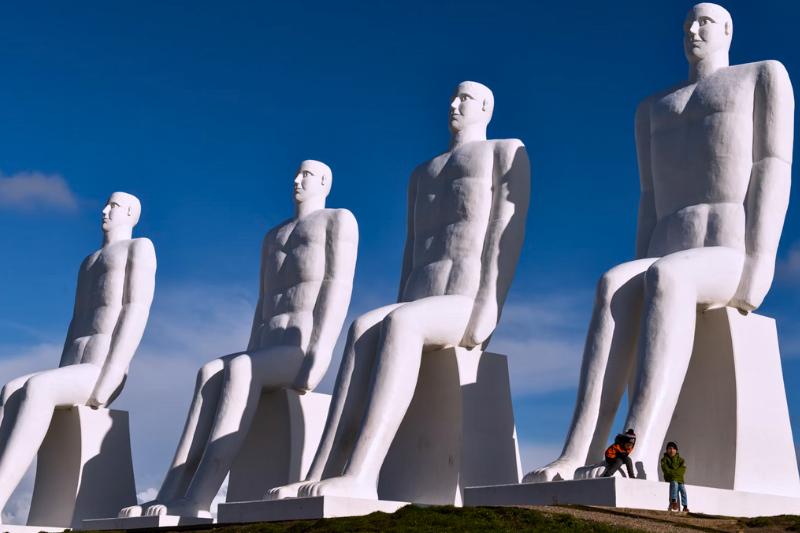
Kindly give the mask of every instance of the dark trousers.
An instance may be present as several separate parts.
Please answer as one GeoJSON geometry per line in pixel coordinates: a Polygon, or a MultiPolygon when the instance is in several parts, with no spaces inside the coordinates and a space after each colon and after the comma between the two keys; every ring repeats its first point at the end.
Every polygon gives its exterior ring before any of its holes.
{"type": "Polygon", "coordinates": [[[631,459],[627,456],[619,456],[613,460],[606,459],[606,468],[601,477],[611,477],[616,471],[620,469],[623,464],[627,467],[628,478],[633,479],[636,477],[634,473],[631,459]]]}

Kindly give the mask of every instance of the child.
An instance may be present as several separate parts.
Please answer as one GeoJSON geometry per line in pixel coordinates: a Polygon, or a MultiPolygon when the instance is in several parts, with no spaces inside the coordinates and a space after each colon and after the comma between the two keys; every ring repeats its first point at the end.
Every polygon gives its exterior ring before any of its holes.
{"type": "Polygon", "coordinates": [[[680,508],[678,499],[679,493],[683,506],[683,512],[689,512],[688,505],[687,496],[684,483],[684,477],[687,466],[685,461],[678,453],[678,449],[675,442],[668,442],[666,446],[666,450],[661,460],[661,467],[665,481],[670,483],[670,503],[668,510],[677,512],[680,508]]]}
{"type": "Polygon", "coordinates": [[[636,477],[633,470],[632,462],[629,456],[632,452],[635,444],[636,436],[633,429],[629,429],[623,434],[618,434],[615,438],[614,444],[608,447],[605,452],[605,459],[606,467],[601,477],[611,477],[624,463],[628,474],[628,478],[633,479],[636,477]]]}

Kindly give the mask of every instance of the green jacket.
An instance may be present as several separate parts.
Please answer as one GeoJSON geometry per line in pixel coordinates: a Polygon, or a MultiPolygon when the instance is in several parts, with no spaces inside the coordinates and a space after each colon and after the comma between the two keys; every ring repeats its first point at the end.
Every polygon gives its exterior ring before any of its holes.
{"type": "Polygon", "coordinates": [[[677,452],[674,457],[670,457],[665,453],[662,457],[660,463],[664,478],[666,482],[674,481],[680,483],[684,483],[684,477],[687,466],[685,461],[677,452]]]}

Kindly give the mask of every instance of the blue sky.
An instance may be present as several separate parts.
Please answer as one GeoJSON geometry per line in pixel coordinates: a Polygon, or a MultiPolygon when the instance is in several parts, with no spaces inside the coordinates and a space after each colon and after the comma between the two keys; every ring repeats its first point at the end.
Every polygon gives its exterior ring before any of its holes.
{"type": "MultiPolygon", "coordinates": [[[[638,186],[633,137],[633,113],[639,100],[686,77],[681,40],[682,20],[692,2],[466,2],[247,2],[133,1],[35,2],[0,6],[0,172],[0,281],[0,382],[26,371],[56,366],[70,315],[78,264],[100,241],[99,215],[106,197],[113,190],[131,191],[143,201],[143,214],[136,233],[154,240],[160,265],[151,320],[126,390],[115,406],[131,410],[136,481],[141,491],[158,485],[178,440],[197,366],[209,358],[244,347],[256,296],[260,240],[267,229],[291,215],[292,176],[300,159],[313,158],[328,162],[335,174],[329,206],[350,208],[358,219],[361,237],[351,316],[395,299],[404,237],[406,179],[415,165],[445,150],[448,138],[446,118],[451,91],[460,80],[473,79],[492,87],[497,101],[489,137],[518,137],[526,144],[532,161],[532,198],[525,246],[503,320],[491,348],[509,354],[523,461],[529,468],[558,452],[569,421],[595,281],[604,270],[633,256],[638,186]]],[[[784,230],[775,285],[760,312],[777,319],[781,337],[784,372],[795,435],[800,435],[800,341],[797,299],[800,294],[800,229],[795,188],[784,230]]],[[[787,1],[725,2],[735,21],[731,63],[778,58],[795,77],[800,70],[795,24],[800,9],[787,1]]],[[[334,364],[323,387],[331,387],[334,364]]]]}

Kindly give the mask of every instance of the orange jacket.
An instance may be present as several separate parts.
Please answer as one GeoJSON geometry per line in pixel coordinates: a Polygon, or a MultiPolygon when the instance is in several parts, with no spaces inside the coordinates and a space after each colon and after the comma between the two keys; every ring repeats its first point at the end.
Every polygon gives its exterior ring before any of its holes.
{"type": "Polygon", "coordinates": [[[605,452],[605,457],[609,460],[613,460],[620,456],[624,457],[629,455],[633,448],[630,450],[626,450],[624,446],[620,444],[615,443],[607,448],[605,452]]]}

